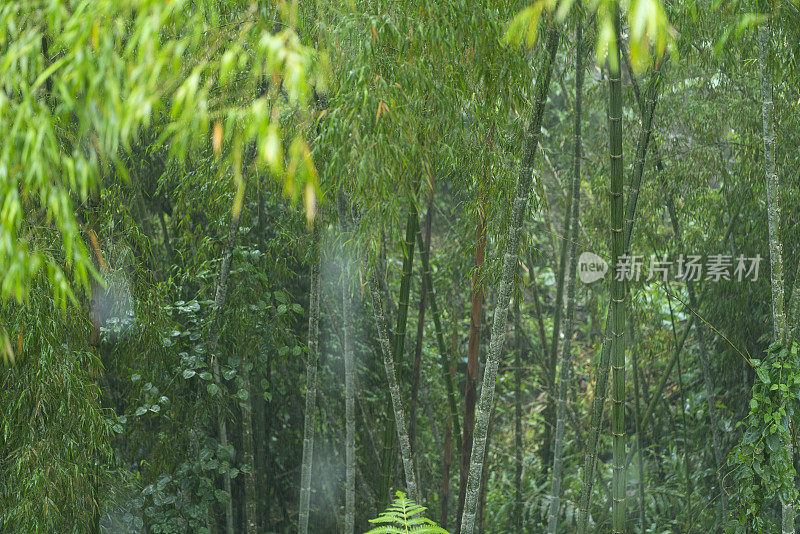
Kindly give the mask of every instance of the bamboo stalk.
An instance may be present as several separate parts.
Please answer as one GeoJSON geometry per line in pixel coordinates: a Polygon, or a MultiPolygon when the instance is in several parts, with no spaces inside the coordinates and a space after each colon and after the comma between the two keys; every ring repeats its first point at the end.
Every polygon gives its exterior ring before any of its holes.
{"type": "MultiPolygon", "coordinates": [[[[769,238],[770,262],[774,340],[786,344],[786,313],[785,315],[782,245],[780,232],[781,222],[780,199],[780,184],[775,167],[775,132],[773,120],[773,91],[768,62],[771,51],[771,24],[767,21],[759,25],[758,39],[759,43],[759,69],[761,84],[762,122],[762,131],[765,173],[767,189],[767,207],[769,238]]],[[[781,500],[782,513],[781,530],[783,534],[794,533],[795,505],[789,500],[781,500]]],[[[783,439],[790,460],[795,456],[788,428],[788,416],[784,421],[785,430],[783,439]]],[[[796,483],[792,479],[791,486],[796,483]]]]}
{"type": "MultiPolygon", "coordinates": [[[[578,15],[575,33],[576,46],[575,63],[576,75],[575,82],[576,90],[574,120],[573,175],[570,189],[571,193],[569,216],[569,229],[568,240],[570,244],[568,275],[569,279],[567,290],[567,306],[564,327],[565,336],[562,350],[556,409],[556,426],[554,442],[551,492],[548,519],[548,534],[556,534],[558,526],[558,513],[562,481],[562,467],[568,391],[570,387],[572,366],[571,347],[573,332],[578,255],[579,222],[582,144],[581,131],[581,114],[583,82],[583,55],[582,8],[579,0],[575,10],[578,15]]],[[[554,338],[554,347],[558,339],[554,338]]]]}
{"type": "MultiPolygon", "coordinates": [[[[592,402],[591,413],[591,427],[583,462],[582,485],[579,500],[578,533],[585,534],[588,530],[589,511],[597,456],[597,448],[605,403],[607,396],[608,376],[611,365],[612,339],[612,307],[609,306],[595,385],[595,395],[592,402]]],[[[648,99],[649,105],[642,124],[642,130],[639,135],[630,192],[625,211],[624,249],[626,253],[630,248],[634,223],[636,219],[637,201],[641,188],[644,160],[649,142],[656,102],[657,88],[656,82],[660,81],[660,75],[651,82],[652,98],[648,99]]],[[[615,270],[612,263],[612,277],[615,270]]]]}
{"type": "Polygon", "coordinates": [[[381,301],[381,296],[375,273],[371,273],[369,277],[369,286],[373,307],[373,312],[377,327],[379,340],[384,359],[384,363],[398,438],[408,494],[409,498],[416,501],[418,497],[413,460],[403,408],[399,386],[397,379],[393,354],[390,348],[388,332],[383,312],[383,305],[381,301]]]}
{"type": "Polygon", "coordinates": [[[495,389],[499,361],[507,326],[506,322],[515,272],[518,266],[520,237],[533,176],[533,166],[541,136],[541,125],[555,57],[561,33],[554,20],[548,29],[546,49],[546,59],[537,77],[535,88],[534,111],[526,131],[524,150],[521,169],[517,181],[505,254],[503,260],[502,274],[494,317],[488,355],[486,359],[472,450],[465,505],[461,526],[461,534],[473,534],[480,490],[484,455],[495,389]]]}
{"type": "Polygon", "coordinates": [[[300,505],[298,530],[299,534],[307,534],[310,511],[310,488],[313,457],[317,387],[317,369],[319,357],[318,339],[319,335],[320,247],[319,223],[315,223],[312,230],[312,261],[310,277],[310,292],[308,334],[308,351],[304,426],[301,477],[300,505]]]}
{"type": "Polygon", "coordinates": [[[624,532],[626,515],[625,456],[625,346],[624,329],[626,314],[626,290],[624,282],[616,276],[619,259],[625,252],[624,221],[622,131],[622,105],[619,43],[620,39],[618,6],[614,5],[614,24],[615,41],[612,46],[609,73],[609,144],[611,185],[610,183],[611,206],[610,222],[612,255],[611,262],[611,333],[612,339],[611,352],[612,388],[613,481],[612,486],[612,529],[615,534],[624,532]]]}

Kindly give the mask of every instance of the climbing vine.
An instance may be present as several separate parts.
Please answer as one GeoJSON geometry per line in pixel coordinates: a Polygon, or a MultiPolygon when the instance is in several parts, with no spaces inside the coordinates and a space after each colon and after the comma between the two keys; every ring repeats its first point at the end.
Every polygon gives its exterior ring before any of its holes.
{"type": "Polygon", "coordinates": [[[739,505],[735,533],[747,528],[760,532],[770,530],[767,509],[778,497],[781,502],[797,502],[798,492],[793,482],[796,473],[791,456],[795,441],[792,421],[797,412],[796,406],[800,391],[800,372],[795,364],[799,345],[793,344],[790,350],[776,342],[769,347],[763,360],[755,359],[750,360],[756,374],[748,417],[737,425],[743,427],[742,439],[732,452],[729,461],[733,468],[731,475],[739,487],[737,499],[739,505]],[[787,434],[791,436],[792,449],[785,446],[787,434]]]}

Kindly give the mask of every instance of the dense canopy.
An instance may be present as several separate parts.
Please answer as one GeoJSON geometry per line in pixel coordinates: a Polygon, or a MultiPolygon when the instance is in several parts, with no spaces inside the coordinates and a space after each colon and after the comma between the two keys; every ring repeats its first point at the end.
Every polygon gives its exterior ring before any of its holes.
{"type": "Polygon", "coordinates": [[[612,0],[351,0],[347,2],[240,0],[7,0],[0,8],[0,341],[0,533],[535,533],[796,532],[800,296],[800,83],[800,10],[795,2],[612,0]]]}

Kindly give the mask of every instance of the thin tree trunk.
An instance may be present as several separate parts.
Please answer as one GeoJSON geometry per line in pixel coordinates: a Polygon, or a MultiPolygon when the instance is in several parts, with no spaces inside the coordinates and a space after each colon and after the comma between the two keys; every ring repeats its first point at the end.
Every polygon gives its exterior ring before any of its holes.
{"type": "Polygon", "coordinates": [[[440,502],[441,515],[440,516],[440,524],[445,530],[447,527],[448,501],[450,488],[449,479],[450,474],[452,429],[451,422],[448,417],[445,424],[445,431],[442,466],[442,488],[440,502]]]}
{"type": "MultiPolygon", "coordinates": [[[[600,359],[597,371],[594,396],[591,408],[591,425],[583,464],[582,483],[579,500],[578,533],[584,534],[588,531],[589,511],[594,479],[594,474],[597,458],[597,450],[604,408],[606,400],[612,348],[612,306],[608,308],[600,359]]],[[[641,186],[645,156],[649,142],[655,108],[658,85],[651,83],[653,97],[647,101],[651,103],[648,108],[637,143],[637,155],[635,160],[630,192],[624,215],[626,215],[624,237],[624,250],[629,251],[633,228],[636,217],[637,201],[641,186]]],[[[659,74],[653,82],[661,79],[659,74]]],[[[614,267],[611,272],[614,277],[614,267]]]]}
{"type": "Polygon", "coordinates": [[[431,273],[429,252],[423,244],[421,234],[417,233],[417,245],[420,249],[420,253],[430,309],[435,328],[437,345],[440,355],[443,378],[445,383],[448,405],[452,426],[452,430],[456,448],[460,450],[460,436],[461,432],[458,417],[457,403],[455,398],[454,377],[448,371],[450,363],[445,345],[440,313],[437,305],[436,296],[431,273]]]}
{"type": "MultiPolygon", "coordinates": [[[[410,410],[410,440],[413,453],[417,454],[415,445],[416,437],[416,422],[421,366],[422,347],[424,338],[425,314],[428,294],[425,262],[423,262],[423,271],[422,275],[415,347],[414,353],[410,410]]],[[[428,201],[428,208],[425,219],[425,239],[423,244],[419,246],[421,257],[429,255],[432,225],[433,191],[431,188],[428,201]]],[[[417,234],[417,243],[421,240],[421,231],[418,227],[417,234]]]]}
{"type": "Polygon", "coordinates": [[[354,359],[352,343],[352,329],[351,300],[348,275],[348,268],[347,261],[343,260],[342,301],[345,375],[345,467],[345,534],[354,534],[355,525],[355,409],[354,386],[354,359]]]}
{"type": "MultiPolygon", "coordinates": [[[[400,366],[401,377],[405,375],[403,371],[404,352],[410,294],[411,279],[413,267],[415,244],[418,222],[418,213],[415,196],[419,186],[419,178],[415,178],[409,192],[409,204],[405,235],[403,243],[403,257],[402,274],[398,301],[395,332],[392,349],[393,361],[400,366]]],[[[381,500],[387,500],[396,459],[394,454],[395,444],[394,433],[390,431],[391,423],[391,418],[387,418],[385,435],[389,438],[386,442],[382,477],[381,500]]]]}
{"type": "Polygon", "coordinates": [[[171,244],[168,228],[165,221],[165,217],[163,211],[159,211],[159,219],[162,231],[165,249],[166,250],[167,268],[172,265],[174,256],[171,244]]]}
{"type": "Polygon", "coordinates": [[[492,419],[489,424],[487,442],[487,446],[484,451],[484,457],[482,479],[480,498],[479,521],[479,534],[484,534],[485,532],[486,509],[488,489],[488,479],[490,470],[489,457],[488,453],[490,448],[492,437],[492,429],[496,420],[492,419]]]}
{"type": "MultiPolygon", "coordinates": [[[[714,390],[705,336],[705,326],[700,322],[696,322],[696,331],[700,350],[699,352],[712,434],[715,469],[721,497],[722,517],[728,517],[728,503],[727,494],[724,487],[723,469],[724,465],[724,452],[719,421],[716,410],[714,390]]],[[[682,247],[682,238],[681,229],[678,221],[673,198],[669,195],[667,201],[668,210],[678,247],[682,247]]],[[[699,303],[697,299],[693,281],[687,279],[687,287],[690,306],[695,313],[699,313],[699,303]]]]}
{"type": "MultiPolygon", "coordinates": [[[[239,227],[240,212],[233,212],[231,219],[227,239],[225,246],[212,310],[211,329],[208,350],[212,360],[212,373],[214,382],[222,395],[223,387],[220,370],[219,359],[216,355],[220,334],[220,315],[226,301],[232,256],[239,227]]],[[[230,470],[226,470],[223,476],[224,490],[228,498],[225,504],[225,516],[226,534],[234,534],[234,528],[233,507],[230,470]]],[[[228,443],[225,406],[223,403],[219,408],[217,419],[220,448],[227,451],[228,443]]]]}
{"type": "Polygon", "coordinates": [[[795,275],[792,289],[788,299],[787,316],[787,336],[786,340],[789,345],[797,339],[798,326],[800,326],[800,262],[795,271],[795,275]]]}
{"type": "Polygon", "coordinates": [[[638,456],[637,454],[638,468],[639,516],[640,528],[640,533],[644,534],[646,521],[645,510],[645,482],[644,463],[643,458],[644,450],[642,442],[643,438],[642,433],[643,428],[641,424],[640,399],[638,372],[639,368],[638,361],[638,350],[634,347],[633,328],[633,322],[629,320],[628,325],[630,334],[630,338],[632,357],[635,403],[634,407],[635,427],[637,439],[638,456]]]}
{"type": "Polygon", "coordinates": [[[387,274],[387,259],[386,240],[384,232],[382,230],[381,237],[380,252],[378,256],[378,266],[382,273],[379,277],[379,282],[381,285],[381,289],[386,307],[385,313],[386,315],[387,324],[390,324],[396,320],[397,314],[397,306],[391,296],[386,276],[387,274]]]}
{"type": "MultiPolygon", "coordinates": [[[[350,279],[350,266],[346,250],[341,263],[342,305],[342,344],[344,355],[345,379],[345,517],[344,534],[354,534],[355,524],[355,392],[355,378],[354,359],[352,341],[352,325],[350,279]]],[[[344,195],[340,192],[337,201],[340,222],[344,237],[350,232],[344,195]]]]}
{"type": "Polygon", "coordinates": [[[395,363],[389,342],[388,332],[383,313],[380,290],[374,272],[369,277],[369,285],[379,340],[383,356],[389,391],[391,397],[396,427],[407,488],[407,493],[410,499],[417,500],[418,496],[415,479],[414,468],[407,428],[405,420],[400,392],[395,370],[395,363]]]}
{"type": "Polygon", "coordinates": [[[461,534],[473,534],[482,475],[482,466],[493,402],[500,356],[507,328],[506,322],[514,277],[519,261],[519,250],[520,238],[533,175],[533,168],[541,135],[541,127],[553,66],[560,36],[556,21],[552,21],[547,33],[546,58],[535,83],[534,110],[526,131],[522,163],[516,186],[510,224],[503,263],[502,273],[487,359],[485,365],[478,413],[474,435],[465,503],[461,525],[461,534]]]}
{"type": "Polygon", "coordinates": [[[486,204],[485,188],[481,193],[478,226],[476,232],[475,259],[475,271],[473,275],[467,362],[467,372],[465,378],[463,428],[462,444],[460,460],[460,479],[457,514],[456,533],[461,532],[461,521],[464,508],[469,472],[475,421],[475,410],[477,398],[477,387],[480,345],[480,338],[484,291],[481,285],[481,271],[484,261],[486,241],[485,210],[486,204]]]}
{"type": "MultiPolygon", "coordinates": [[[[558,526],[558,513],[562,481],[562,463],[567,403],[567,395],[570,387],[572,366],[571,347],[574,314],[578,256],[579,222],[582,147],[581,124],[583,74],[583,47],[581,5],[579,1],[576,7],[578,18],[575,31],[576,45],[576,75],[575,82],[576,92],[574,118],[573,178],[571,185],[571,199],[567,204],[570,208],[568,228],[570,229],[567,239],[570,247],[568,272],[567,307],[564,328],[564,339],[560,366],[561,374],[558,386],[558,395],[556,409],[556,428],[554,442],[552,478],[548,524],[548,534],[556,534],[558,526]]],[[[554,346],[558,340],[554,338],[554,346]]]]}
{"type": "MultiPolygon", "coordinates": [[[[646,427],[654,413],[656,404],[663,399],[662,395],[669,377],[678,360],[692,327],[696,322],[695,316],[692,316],[685,328],[682,336],[676,347],[673,355],[665,371],[662,373],[661,378],[648,404],[644,414],[640,422],[642,428],[646,427]]],[[[635,453],[635,449],[631,448],[628,453],[625,462],[626,469],[630,463],[635,453]]]]}
{"type": "Polygon", "coordinates": [[[374,465],[379,466],[380,464],[380,456],[376,444],[372,422],[368,412],[366,411],[362,392],[363,390],[357,375],[355,375],[354,378],[355,393],[358,411],[360,413],[363,425],[375,463],[374,465]]]}
{"type": "MultiPolygon", "coordinates": [[[[558,359],[558,352],[564,303],[564,287],[567,269],[569,237],[571,233],[571,206],[572,194],[567,192],[566,197],[563,230],[565,239],[561,240],[557,277],[556,298],[554,305],[554,318],[548,368],[548,388],[547,403],[544,415],[544,440],[542,450],[542,461],[546,473],[553,463],[553,432],[557,423],[557,410],[556,406],[557,400],[556,372],[558,359]]],[[[551,164],[551,169],[555,172],[551,164]]]]}
{"type": "MultiPolygon", "coordinates": [[[[443,456],[442,491],[441,520],[441,526],[446,529],[448,520],[448,502],[450,491],[450,473],[452,446],[451,440],[453,433],[451,422],[452,419],[448,419],[446,426],[445,437],[445,444],[443,456]]],[[[450,356],[447,367],[449,376],[452,382],[455,372],[455,365],[458,335],[457,326],[457,310],[454,306],[453,315],[453,326],[451,338],[451,349],[450,356]]],[[[455,435],[459,432],[456,430],[455,435]]]]}
{"type": "Polygon", "coordinates": [[[523,373],[522,364],[522,327],[520,319],[520,313],[521,287],[517,286],[517,294],[514,299],[515,339],[515,376],[514,393],[515,415],[515,477],[514,481],[515,493],[514,504],[515,532],[522,533],[522,481],[523,459],[522,410],[522,377],[523,373]]]}
{"type": "MultiPolygon", "coordinates": [[[[529,250],[528,262],[530,266],[530,279],[532,288],[534,307],[536,315],[542,354],[547,355],[548,353],[548,349],[547,338],[545,330],[543,316],[544,318],[538,287],[535,282],[535,277],[533,271],[534,262],[529,250]]],[[[546,369],[546,359],[543,368],[546,369]]]]}
{"type": "MultiPolygon", "coordinates": [[[[374,495],[358,463],[356,463],[355,468],[356,478],[358,487],[363,497],[369,505],[369,514],[374,516],[376,500],[374,495]]],[[[321,406],[324,410],[327,417],[338,440],[344,442],[346,438],[342,431],[341,427],[339,426],[324,392],[321,392],[320,398],[321,402],[321,406]]]]}
{"type": "Polygon", "coordinates": [[[409,192],[409,205],[405,236],[403,244],[403,264],[396,325],[393,349],[393,356],[396,362],[401,362],[404,355],[404,351],[410,293],[410,288],[414,257],[415,239],[418,228],[418,213],[415,198],[419,180],[417,179],[409,192]]]}
{"type": "Polygon", "coordinates": [[[614,27],[615,41],[611,52],[609,74],[609,141],[611,182],[610,186],[611,204],[610,223],[612,256],[610,290],[611,294],[612,378],[612,430],[613,440],[612,529],[615,534],[624,532],[626,515],[625,438],[625,348],[626,290],[624,282],[616,276],[619,259],[625,252],[623,186],[622,121],[621,70],[619,46],[620,40],[618,7],[614,6],[614,27]]]}
{"type": "MultiPolygon", "coordinates": [[[[690,524],[692,504],[691,497],[692,496],[691,471],[689,453],[688,447],[689,447],[686,416],[685,409],[686,400],[683,383],[681,363],[680,362],[680,355],[676,355],[676,361],[678,372],[679,387],[684,448],[686,498],[687,502],[686,507],[686,529],[690,531],[690,524]]],[[[671,297],[668,301],[673,335],[674,340],[677,344],[677,332],[671,297]]]]}
{"type": "Polygon", "coordinates": [[[307,534],[310,508],[310,490],[314,443],[315,418],[317,387],[317,369],[319,356],[318,339],[319,335],[320,249],[319,223],[315,223],[312,230],[312,261],[310,277],[310,288],[308,334],[308,351],[305,410],[301,478],[300,504],[298,534],[307,534]]]}
{"type": "MultiPolygon", "coordinates": [[[[784,298],[782,244],[780,232],[781,221],[780,202],[780,185],[775,166],[775,133],[773,121],[773,91],[768,62],[770,53],[771,28],[769,22],[762,22],[759,27],[759,67],[761,82],[762,116],[762,129],[767,196],[770,261],[774,339],[782,343],[786,342],[786,322],[784,298]]],[[[795,512],[793,503],[789,500],[785,501],[781,498],[782,511],[781,528],[783,534],[794,533],[794,524],[795,512]]],[[[783,421],[787,428],[783,438],[790,462],[794,455],[791,438],[788,429],[788,418],[783,421]]]]}
{"type": "Polygon", "coordinates": [[[256,534],[257,530],[257,496],[255,488],[255,480],[256,472],[254,460],[254,442],[252,418],[252,404],[253,396],[251,388],[250,375],[251,370],[246,361],[242,368],[242,377],[243,383],[242,387],[248,394],[248,403],[241,408],[242,416],[242,435],[244,454],[244,463],[251,467],[251,472],[242,474],[244,478],[245,500],[245,521],[247,534],[256,534]]]}
{"type": "MultiPolygon", "coordinates": [[[[713,449],[715,464],[715,470],[720,490],[722,517],[728,517],[728,501],[725,489],[723,476],[724,452],[722,444],[721,432],[714,399],[714,390],[709,361],[708,357],[709,353],[705,340],[705,326],[701,323],[696,323],[696,328],[700,350],[700,357],[712,432],[713,449]]],[[[643,122],[649,109],[653,108],[654,102],[645,102],[642,98],[638,83],[623,48],[623,58],[628,73],[632,82],[633,90],[640,108],[643,122]]],[[[664,187],[668,212],[675,236],[676,243],[679,250],[683,248],[682,234],[676,211],[672,194],[664,187]]],[[[697,299],[693,281],[687,279],[687,287],[690,305],[695,312],[699,312],[699,303],[697,299]]],[[[656,167],[659,172],[663,171],[663,162],[660,156],[656,139],[651,139],[652,150],[654,154],[656,167]]],[[[732,224],[727,231],[731,232],[732,224]]]]}

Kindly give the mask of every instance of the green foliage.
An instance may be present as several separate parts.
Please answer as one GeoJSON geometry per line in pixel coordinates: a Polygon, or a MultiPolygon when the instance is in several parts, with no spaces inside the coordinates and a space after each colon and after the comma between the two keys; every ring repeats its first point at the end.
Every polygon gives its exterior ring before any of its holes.
{"type": "Polygon", "coordinates": [[[78,304],[72,284],[87,289],[96,269],[81,237],[85,213],[73,208],[95,198],[99,183],[114,176],[129,177],[120,155],[136,141],[142,130],[157,123],[160,134],[155,145],[168,145],[171,158],[182,161],[208,145],[209,131],[214,155],[225,157],[236,183],[238,210],[244,186],[241,173],[243,144],[250,142],[257,146],[257,163],[284,177],[287,192],[297,194],[296,176],[308,184],[305,192],[313,197],[316,177],[309,151],[301,135],[295,136],[288,151],[285,170],[280,126],[275,119],[282,108],[305,103],[311,82],[316,81],[314,53],[303,45],[291,27],[273,35],[251,7],[238,10],[231,3],[139,0],[84,0],[76,2],[22,1],[5,2],[0,11],[0,119],[6,135],[0,155],[0,298],[26,302],[33,279],[44,271],[57,302],[78,304]],[[271,90],[256,91],[268,79],[273,80],[271,90]]]}
{"type": "Polygon", "coordinates": [[[102,488],[109,477],[112,456],[111,443],[114,434],[123,431],[112,414],[104,410],[100,402],[101,390],[95,380],[102,371],[102,365],[96,356],[81,347],[84,329],[81,323],[51,304],[47,290],[39,286],[30,293],[38,313],[30,314],[8,302],[0,308],[0,313],[13,332],[18,333],[17,357],[15,366],[0,368],[0,504],[0,531],[33,533],[75,532],[75,525],[89,525],[100,513],[102,488]]]}
{"type": "Polygon", "coordinates": [[[402,534],[412,532],[419,534],[448,534],[447,531],[438,526],[434,521],[426,518],[422,515],[427,509],[406,498],[403,492],[397,491],[396,496],[389,507],[375,519],[371,519],[370,523],[379,525],[364,534],[402,534]]]}
{"type": "MultiPolygon", "coordinates": [[[[675,51],[674,31],[669,21],[664,5],[658,0],[587,0],[583,8],[596,13],[597,17],[598,34],[595,43],[597,63],[603,62],[607,55],[612,64],[612,68],[616,68],[614,50],[617,46],[613,26],[613,15],[617,7],[627,14],[627,25],[630,31],[630,47],[631,61],[638,72],[668,51],[675,51]]],[[[575,0],[537,0],[530,6],[523,9],[514,17],[509,25],[505,38],[508,43],[516,45],[525,44],[528,48],[534,45],[543,14],[554,15],[559,21],[563,20],[575,4],[575,0]]]]}
{"type": "Polygon", "coordinates": [[[732,474],[737,481],[738,493],[734,496],[739,502],[738,526],[759,532],[769,530],[768,514],[763,513],[776,497],[782,502],[797,502],[798,490],[793,482],[796,474],[791,454],[792,449],[785,448],[785,440],[789,439],[791,430],[786,424],[796,415],[796,406],[800,396],[800,371],[797,367],[798,344],[793,344],[791,352],[776,342],[769,347],[764,360],[750,359],[756,375],[746,421],[738,423],[744,430],[740,441],[732,453],[729,462],[735,470],[732,474]]]}

